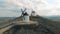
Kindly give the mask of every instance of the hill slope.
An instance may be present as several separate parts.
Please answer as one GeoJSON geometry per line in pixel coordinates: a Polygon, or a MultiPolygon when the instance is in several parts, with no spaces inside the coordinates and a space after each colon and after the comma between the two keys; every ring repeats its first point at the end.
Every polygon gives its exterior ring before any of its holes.
{"type": "MultiPolygon", "coordinates": [[[[52,21],[48,19],[44,18],[40,16],[30,16],[30,20],[35,21],[37,21],[41,27],[42,25],[44,29],[45,26],[47,28],[56,34],[58,34],[56,33],[60,34],[60,26],[59,28],[60,24],[60,23],[55,21],[52,21]]],[[[19,17],[13,20],[7,21],[9,22],[22,20],[22,17],[19,17]]]]}

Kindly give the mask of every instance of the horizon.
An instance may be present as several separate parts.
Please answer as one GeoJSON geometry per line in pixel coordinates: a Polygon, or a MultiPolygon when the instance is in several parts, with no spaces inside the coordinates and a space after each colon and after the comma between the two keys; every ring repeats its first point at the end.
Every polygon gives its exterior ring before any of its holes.
{"type": "MultiPolygon", "coordinates": [[[[52,15],[50,16],[40,16],[43,17],[59,17],[60,15],[52,15]]],[[[13,16],[0,16],[1,17],[15,17],[13,16]]],[[[21,17],[19,16],[14,16],[17,17],[21,17]]]]}

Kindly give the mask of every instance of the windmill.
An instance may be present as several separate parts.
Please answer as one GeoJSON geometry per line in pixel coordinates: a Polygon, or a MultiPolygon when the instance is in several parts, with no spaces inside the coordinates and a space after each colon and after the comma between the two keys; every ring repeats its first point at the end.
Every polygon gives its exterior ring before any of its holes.
{"type": "Polygon", "coordinates": [[[32,11],[31,16],[36,16],[35,11],[32,11]]]}
{"type": "Polygon", "coordinates": [[[24,8],[26,9],[21,9],[22,14],[21,15],[23,18],[24,23],[25,22],[29,22],[29,14],[25,11],[28,9],[24,8]]]}

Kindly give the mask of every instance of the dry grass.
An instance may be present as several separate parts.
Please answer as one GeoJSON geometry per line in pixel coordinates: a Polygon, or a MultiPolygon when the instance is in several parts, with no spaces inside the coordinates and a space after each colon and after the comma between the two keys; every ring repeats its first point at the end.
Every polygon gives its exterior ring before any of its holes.
{"type": "Polygon", "coordinates": [[[16,22],[12,22],[14,23],[22,25],[27,24],[37,24],[37,21],[31,21],[27,22],[19,21],[14,21],[16,22]]]}

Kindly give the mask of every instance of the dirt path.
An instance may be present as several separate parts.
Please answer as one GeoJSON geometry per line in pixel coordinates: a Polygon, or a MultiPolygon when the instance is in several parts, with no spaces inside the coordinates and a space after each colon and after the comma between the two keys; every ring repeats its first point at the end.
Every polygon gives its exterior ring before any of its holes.
{"type": "Polygon", "coordinates": [[[13,26],[8,26],[8,27],[1,29],[0,30],[0,34],[1,34],[5,31],[12,27],[13,26]]]}

